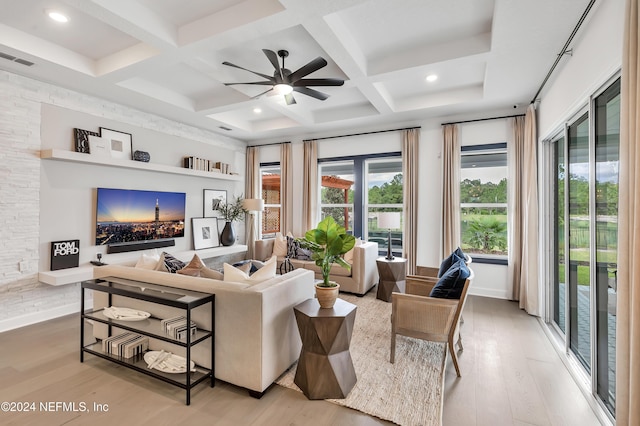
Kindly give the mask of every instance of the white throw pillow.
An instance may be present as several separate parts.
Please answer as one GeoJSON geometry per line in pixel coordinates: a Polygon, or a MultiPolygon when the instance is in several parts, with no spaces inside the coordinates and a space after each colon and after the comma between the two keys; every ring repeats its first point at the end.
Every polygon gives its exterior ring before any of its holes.
{"type": "Polygon", "coordinates": [[[287,253],[287,241],[286,237],[281,234],[283,233],[278,232],[275,238],[272,255],[282,258],[282,257],[286,257],[287,253]]]}
{"type": "Polygon", "coordinates": [[[274,254],[264,265],[264,266],[255,272],[250,277],[249,273],[243,271],[229,264],[224,263],[224,282],[232,282],[249,284],[253,285],[275,277],[276,275],[277,258],[274,254]]]}
{"type": "Polygon", "coordinates": [[[344,255],[344,259],[347,263],[352,264],[353,264],[353,260],[355,247],[361,246],[363,242],[361,238],[357,238],[353,248],[346,253],[344,255]]]}
{"type": "Polygon", "coordinates": [[[143,253],[140,257],[135,266],[135,268],[145,269],[150,270],[154,270],[157,266],[160,259],[160,254],[155,250],[151,253],[143,253]]]}

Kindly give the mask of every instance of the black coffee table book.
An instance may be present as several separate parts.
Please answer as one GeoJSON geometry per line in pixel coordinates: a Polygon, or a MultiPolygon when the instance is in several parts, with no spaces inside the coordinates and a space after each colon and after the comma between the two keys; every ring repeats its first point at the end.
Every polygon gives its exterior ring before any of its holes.
{"type": "Polygon", "coordinates": [[[84,354],[88,353],[116,363],[182,388],[186,390],[186,405],[190,405],[190,392],[193,387],[208,379],[212,388],[215,384],[214,344],[215,314],[215,295],[206,293],[180,289],[143,282],[111,277],[106,277],[102,279],[85,281],[81,285],[80,361],[84,362],[84,354]],[[108,335],[112,337],[113,327],[174,344],[185,348],[187,366],[191,365],[191,347],[201,344],[210,344],[211,370],[196,364],[195,371],[184,373],[167,373],[154,369],[149,369],[144,359],[144,353],[130,358],[125,358],[103,352],[101,342],[95,340],[91,343],[85,344],[84,326],[87,319],[108,325],[108,335]],[[85,311],[84,301],[86,289],[108,293],[108,306],[112,306],[112,296],[117,295],[172,307],[183,309],[188,324],[191,320],[192,309],[210,303],[212,330],[207,330],[197,327],[195,334],[187,333],[182,339],[177,339],[165,333],[161,325],[162,318],[151,317],[141,321],[126,321],[111,319],[105,316],[102,308],[85,311]]]}

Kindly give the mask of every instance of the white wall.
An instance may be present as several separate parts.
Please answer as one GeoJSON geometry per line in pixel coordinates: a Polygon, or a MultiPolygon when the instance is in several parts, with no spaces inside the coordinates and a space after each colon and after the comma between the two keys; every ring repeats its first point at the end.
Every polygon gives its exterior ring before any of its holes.
{"type": "Polygon", "coordinates": [[[543,91],[538,111],[538,134],[541,139],[550,137],[561,128],[563,123],[571,118],[579,109],[588,104],[589,97],[615,74],[620,70],[622,62],[622,40],[624,13],[624,0],[607,0],[595,3],[598,7],[593,10],[571,46],[573,52],[572,56],[564,56],[559,67],[555,71],[552,78],[543,91]]]}
{"type": "MultiPolygon", "coordinates": [[[[134,149],[149,150],[152,162],[179,166],[182,155],[197,155],[231,163],[233,170],[244,176],[245,158],[245,143],[116,104],[6,72],[0,71],[0,265],[0,331],[79,311],[79,284],[55,287],[39,283],[37,277],[38,269],[48,270],[50,241],[70,238],[80,239],[81,263],[95,257],[95,190],[97,186],[187,192],[187,217],[202,217],[202,189],[227,189],[229,193],[240,194],[244,189],[244,183],[195,178],[176,175],[39,159],[40,149],[49,148],[73,149],[73,127],[95,130],[100,126],[132,133],[134,149]],[[20,272],[17,265],[22,261],[29,263],[27,270],[20,272]]],[[[177,251],[192,248],[190,224],[183,239],[176,239],[176,246],[166,251],[177,251]]],[[[238,227],[238,235],[244,235],[242,227],[238,227]]]]}

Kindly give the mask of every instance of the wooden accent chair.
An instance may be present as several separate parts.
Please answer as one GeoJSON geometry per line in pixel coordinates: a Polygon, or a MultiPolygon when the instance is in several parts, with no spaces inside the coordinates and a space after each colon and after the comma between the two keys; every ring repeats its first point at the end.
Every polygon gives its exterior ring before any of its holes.
{"type": "MultiPolygon", "coordinates": [[[[422,267],[417,267],[417,273],[426,275],[410,275],[406,277],[406,294],[392,292],[391,345],[390,362],[395,363],[396,334],[436,342],[447,342],[457,376],[461,376],[454,344],[456,339],[460,351],[464,349],[459,331],[461,314],[463,310],[469,287],[474,277],[473,271],[469,268],[470,274],[464,284],[460,299],[449,299],[428,297],[437,280],[438,268],[422,267]]],[[[447,348],[445,345],[445,358],[447,348]]]]}

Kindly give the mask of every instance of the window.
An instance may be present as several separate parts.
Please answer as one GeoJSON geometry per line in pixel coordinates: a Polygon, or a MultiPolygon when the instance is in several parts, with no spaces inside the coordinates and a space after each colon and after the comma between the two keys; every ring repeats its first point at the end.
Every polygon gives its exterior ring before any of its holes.
{"type": "Polygon", "coordinates": [[[461,184],[460,188],[462,249],[478,258],[485,257],[492,257],[505,258],[507,254],[507,150],[506,143],[461,147],[461,184]]]}
{"type": "Polygon", "coordinates": [[[260,170],[261,183],[260,184],[262,197],[265,207],[262,213],[261,228],[261,233],[263,238],[275,237],[275,233],[280,232],[280,210],[281,212],[280,182],[281,172],[279,164],[270,164],[268,165],[261,165],[260,170]]]}
{"type": "Polygon", "coordinates": [[[402,158],[398,153],[360,156],[331,160],[319,160],[320,190],[320,208],[321,218],[331,216],[350,233],[370,241],[378,242],[381,255],[387,251],[389,229],[391,232],[393,253],[402,256],[403,193],[402,158]],[[391,220],[392,228],[380,228],[379,223],[383,217],[391,220]]]}
{"type": "Polygon", "coordinates": [[[331,216],[339,224],[352,233],[354,228],[354,161],[341,161],[321,164],[319,176],[321,180],[320,185],[320,205],[321,219],[331,216]]]}

